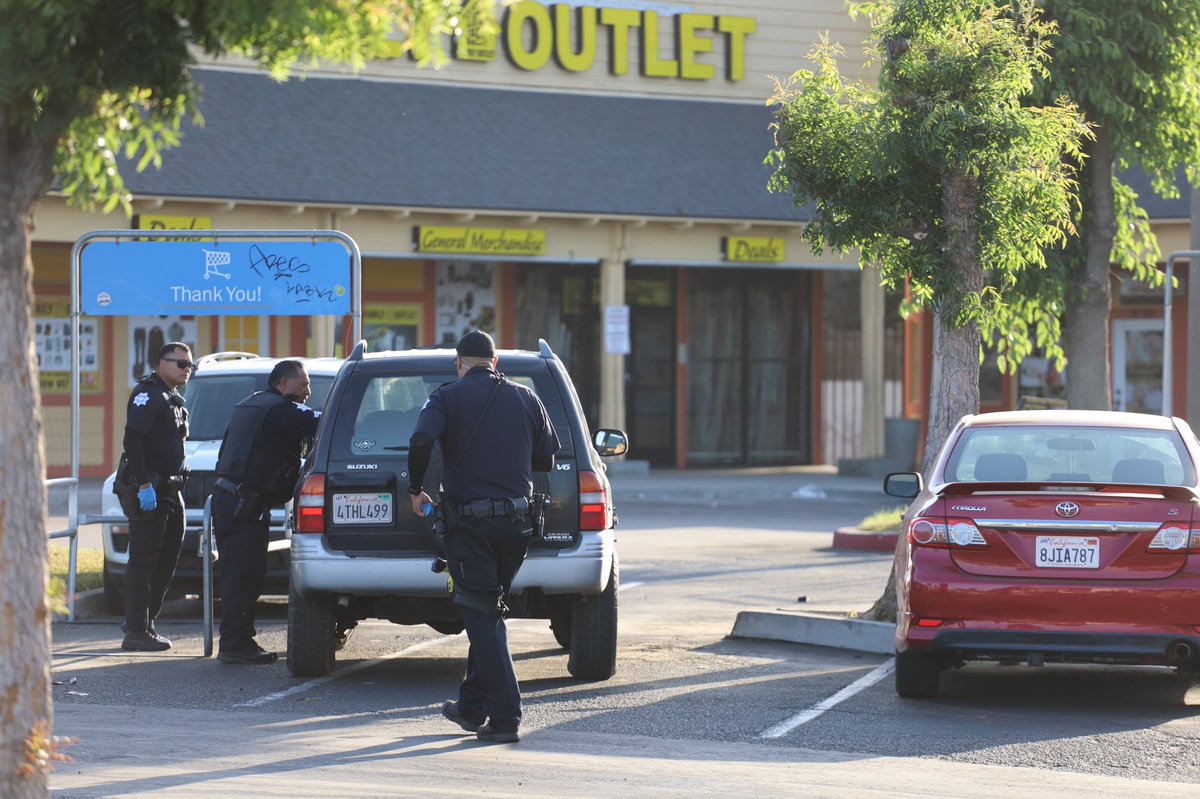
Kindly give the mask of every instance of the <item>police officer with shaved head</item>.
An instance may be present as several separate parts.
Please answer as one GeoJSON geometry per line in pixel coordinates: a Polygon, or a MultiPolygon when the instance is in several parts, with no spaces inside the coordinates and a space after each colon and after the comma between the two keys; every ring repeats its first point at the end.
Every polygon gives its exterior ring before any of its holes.
{"type": "Polygon", "coordinates": [[[446,518],[445,546],[448,571],[453,581],[454,598],[469,640],[466,676],[459,689],[458,700],[443,703],[442,714],[481,741],[503,743],[518,742],[522,700],[507,640],[504,599],[526,555],[531,538],[532,471],[552,471],[560,442],[543,405],[533,391],[508,380],[497,372],[498,361],[492,336],[474,329],[457,342],[455,363],[459,379],[436,390],[423,407],[410,442],[410,490],[413,513],[426,516],[433,503],[423,484],[435,440],[441,441],[443,462],[450,465],[442,475],[441,506],[446,518]]]}
{"type": "Polygon", "coordinates": [[[261,594],[266,574],[269,533],[270,509],[284,504],[291,499],[298,479],[301,460],[316,433],[321,414],[304,404],[311,394],[311,380],[301,360],[281,360],[275,365],[268,379],[268,387],[236,404],[220,449],[212,509],[218,552],[218,582],[222,611],[218,661],[229,664],[268,664],[277,661],[277,653],[264,650],[255,639],[255,606],[261,594]]]}

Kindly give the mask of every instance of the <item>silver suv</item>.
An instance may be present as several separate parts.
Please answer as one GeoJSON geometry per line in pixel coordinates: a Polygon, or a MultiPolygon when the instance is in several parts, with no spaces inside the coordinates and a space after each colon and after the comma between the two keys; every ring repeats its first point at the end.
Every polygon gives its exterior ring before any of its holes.
{"type": "MultiPolygon", "coordinates": [[[[335,654],[357,621],[373,617],[403,624],[426,624],[447,635],[463,629],[444,574],[431,571],[441,552],[428,520],[412,515],[409,504],[408,444],[418,416],[429,394],[456,377],[452,349],[427,349],[367,354],[361,341],[340,371],[330,394],[314,449],[304,466],[293,508],[287,663],[293,675],[326,675],[335,666],[335,654]]],[[[499,368],[508,378],[532,389],[543,402],[562,444],[552,474],[535,473],[535,491],[551,494],[543,537],[534,539],[507,601],[512,616],[548,619],[556,641],[569,652],[567,671],[582,679],[608,679],[616,667],[618,567],[613,499],[601,456],[622,454],[628,446],[624,432],[604,429],[591,434],[566,368],[543,341],[539,352],[499,351],[499,368]]],[[[436,448],[424,486],[439,486],[441,469],[440,448],[436,448]]]]}
{"type": "MultiPolygon", "coordinates": [[[[265,389],[270,372],[281,358],[267,358],[244,352],[218,352],[198,359],[198,368],[182,391],[189,413],[189,437],[185,445],[189,475],[184,491],[186,514],[185,537],[171,592],[201,594],[202,565],[198,555],[198,544],[203,521],[203,505],[214,488],[217,454],[235,404],[256,391],[265,389]]],[[[104,552],[103,581],[105,601],[109,612],[117,616],[124,612],[124,574],[128,559],[128,526],[122,523],[101,525],[104,552]]],[[[272,510],[270,551],[268,556],[267,593],[286,594],[288,585],[289,565],[287,511],[272,510]]],[[[312,379],[312,394],[307,404],[317,409],[323,408],[342,358],[301,358],[312,379]]],[[[111,490],[115,473],[106,479],[102,492],[102,513],[106,516],[124,516],[116,497],[111,490]]]]}

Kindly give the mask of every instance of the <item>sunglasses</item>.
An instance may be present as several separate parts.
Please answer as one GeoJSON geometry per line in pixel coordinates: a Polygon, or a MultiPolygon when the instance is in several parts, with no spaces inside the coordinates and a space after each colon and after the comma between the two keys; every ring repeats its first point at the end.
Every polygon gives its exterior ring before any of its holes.
{"type": "Polygon", "coordinates": [[[188,370],[194,370],[198,369],[198,364],[189,360],[183,359],[175,359],[165,358],[164,361],[175,364],[178,368],[188,370]]]}

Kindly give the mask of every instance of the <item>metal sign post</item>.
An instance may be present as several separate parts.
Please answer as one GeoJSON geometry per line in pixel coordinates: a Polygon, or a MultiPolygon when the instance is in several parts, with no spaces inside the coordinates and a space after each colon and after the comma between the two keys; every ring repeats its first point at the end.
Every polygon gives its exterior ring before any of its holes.
{"type": "MultiPolygon", "coordinates": [[[[1164,295],[1164,325],[1163,340],[1162,415],[1169,417],[1173,415],[1172,393],[1173,389],[1173,377],[1171,368],[1172,354],[1172,320],[1173,268],[1175,261],[1200,257],[1200,250],[1175,251],[1166,259],[1164,295]]],[[[1188,308],[1189,313],[1200,313],[1200,309],[1188,308]]]]}
{"type": "MultiPolygon", "coordinates": [[[[71,477],[51,482],[71,488],[68,529],[52,536],[70,536],[71,558],[68,593],[69,619],[74,621],[74,553],[80,524],[127,522],[126,516],[78,514],[77,495],[80,465],[80,353],[81,315],[106,316],[154,315],[225,316],[350,316],[353,341],[362,338],[362,256],[358,244],[347,234],[334,230],[100,230],[87,233],[75,242],[71,255],[71,477]]],[[[206,613],[205,656],[212,654],[210,533],[210,515],[206,503],[203,547],[206,613]]]]}

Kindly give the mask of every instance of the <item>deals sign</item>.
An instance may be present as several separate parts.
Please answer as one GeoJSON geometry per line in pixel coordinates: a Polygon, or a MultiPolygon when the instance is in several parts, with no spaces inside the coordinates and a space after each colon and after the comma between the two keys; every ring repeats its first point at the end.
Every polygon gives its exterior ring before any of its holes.
{"type": "Polygon", "coordinates": [[[337,242],[291,241],[287,242],[126,241],[87,244],[80,255],[81,304],[84,314],[109,316],[174,315],[259,316],[347,315],[351,311],[350,292],[351,260],[349,251],[337,242]]]}

